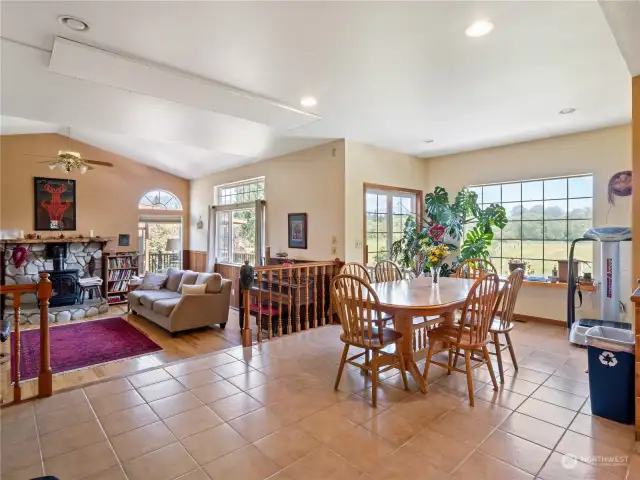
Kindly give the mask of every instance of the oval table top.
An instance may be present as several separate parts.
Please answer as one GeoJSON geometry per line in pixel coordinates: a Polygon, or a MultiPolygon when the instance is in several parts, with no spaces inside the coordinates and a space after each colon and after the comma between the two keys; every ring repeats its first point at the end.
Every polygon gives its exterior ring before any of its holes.
{"type": "Polygon", "coordinates": [[[441,277],[437,287],[427,285],[428,280],[425,276],[413,279],[370,284],[379,298],[382,307],[423,310],[425,309],[459,305],[463,304],[476,279],[466,279],[450,277],[441,277]]]}

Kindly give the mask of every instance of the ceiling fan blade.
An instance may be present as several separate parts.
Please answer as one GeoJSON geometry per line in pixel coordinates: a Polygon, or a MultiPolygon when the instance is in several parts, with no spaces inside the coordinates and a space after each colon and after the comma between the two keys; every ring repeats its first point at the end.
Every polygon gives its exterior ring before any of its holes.
{"type": "Polygon", "coordinates": [[[57,160],[53,159],[51,160],[36,162],[41,164],[45,163],[50,164],[55,162],[57,160]]]}
{"type": "Polygon", "coordinates": [[[94,160],[84,159],[83,157],[83,161],[88,164],[98,165],[102,166],[111,167],[115,166],[112,163],[108,162],[94,160]]]}
{"type": "Polygon", "coordinates": [[[24,156],[38,157],[41,158],[48,158],[56,160],[57,158],[56,156],[44,155],[40,155],[23,153],[24,156]]]}

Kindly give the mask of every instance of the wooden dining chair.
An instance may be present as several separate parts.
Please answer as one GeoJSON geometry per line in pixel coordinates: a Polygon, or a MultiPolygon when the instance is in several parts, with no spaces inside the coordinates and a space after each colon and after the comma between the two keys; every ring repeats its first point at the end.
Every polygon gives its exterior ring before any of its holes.
{"type": "Polygon", "coordinates": [[[497,272],[496,268],[490,261],[479,258],[472,258],[464,261],[459,265],[455,272],[455,277],[459,278],[476,279],[483,275],[490,274],[496,274],[497,272]]]}
{"type": "Polygon", "coordinates": [[[452,325],[447,323],[428,331],[429,347],[423,375],[426,382],[429,369],[432,363],[447,369],[449,375],[453,371],[466,373],[470,405],[474,407],[474,399],[472,370],[486,364],[490,374],[494,388],[497,392],[498,388],[487,345],[490,340],[489,333],[499,289],[499,277],[495,274],[487,274],[478,279],[471,288],[466,299],[462,312],[466,312],[464,321],[452,325]],[[447,364],[433,361],[432,358],[436,341],[446,345],[449,355],[447,364]],[[455,350],[456,359],[462,349],[464,351],[465,363],[465,370],[456,367],[453,360],[455,350]],[[472,367],[471,362],[471,353],[477,349],[483,352],[483,358],[472,367]]]}
{"type": "Polygon", "coordinates": [[[401,373],[405,388],[409,390],[404,360],[402,353],[402,334],[394,330],[382,327],[380,320],[368,321],[368,319],[382,318],[379,299],[372,287],[358,276],[346,274],[340,274],[333,279],[331,293],[334,307],[337,312],[343,328],[343,332],[339,339],[345,344],[334,388],[338,389],[343,370],[346,363],[356,366],[366,372],[371,372],[372,382],[372,404],[375,408],[377,404],[377,389],[378,375],[393,368],[399,368],[401,373]],[[349,358],[348,353],[351,346],[365,350],[349,358]],[[355,361],[361,357],[368,358],[370,353],[371,359],[363,363],[355,361]]]}
{"type": "Polygon", "coordinates": [[[513,328],[513,319],[515,306],[524,278],[524,269],[517,269],[512,272],[505,283],[496,303],[493,320],[489,331],[495,348],[495,353],[497,360],[500,378],[500,382],[504,384],[504,376],[502,360],[502,351],[508,349],[514,367],[517,372],[518,366],[512,341],[510,336],[510,332],[513,328]],[[500,334],[504,335],[506,343],[503,345],[500,341],[500,334]]]}
{"type": "Polygon", "coordinates": [[[362,264],[358,262],[349,262],[344,264],[340,271],[341,274],[347,274],[356,276],[369,283],[371,283],[371,277],[366,267],[362,264]]]}
{"type": "Polygon", "coordinates": [[[395,263],[389,260],[380,260],[375,266],[375,270],[374,270],[376,282],[383,282],[403,280],[403,276],[401,268],[395,263]]]}

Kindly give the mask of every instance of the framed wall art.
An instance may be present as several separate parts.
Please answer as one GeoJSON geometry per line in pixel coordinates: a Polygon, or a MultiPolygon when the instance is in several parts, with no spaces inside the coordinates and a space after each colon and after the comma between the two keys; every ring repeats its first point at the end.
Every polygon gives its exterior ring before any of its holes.
{"type": "Polygon", "coordinates": [[[34,226],[36,231],[68,230],[72,231],[76,230],[76,181],[69,179],[58,179],[52,178],[34,177],[34,226]]]}
{"type": "Polygon", "coordinates": [[[290,213],[288,216],[288,248],[292,248],[307,249],[307,213],[290,213]]]}

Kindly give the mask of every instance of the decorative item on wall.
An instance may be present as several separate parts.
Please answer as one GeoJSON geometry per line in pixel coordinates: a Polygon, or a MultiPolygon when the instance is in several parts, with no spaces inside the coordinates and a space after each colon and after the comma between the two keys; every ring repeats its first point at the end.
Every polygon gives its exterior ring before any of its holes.
{"type": "Polygon", "coordinates": [[[129,246],[130,244],[130,235],[128,234],[119,234],[118,239],[118,246],[129,246]]]}
{"type": "Polygon", "coordinates": [[[19,246],[14,249],[12,256],[12,259],[14,264],[16,268],[20,268],[26,259],[27,257],[28,252],[26,248],[22,246],[19,246]]]}
{"type": "Polygon", "coordinates": [[[307,213],[290,213],[288,216],[288,248],[292,248],[307,249],[307,213]]]}
{"type": "Polygon", "coordinates": [[[76,230],[76,184],[75,180],[34,177],[34,216],[35,230],[76,230]]]}
{"type": "Polygon", "coordinates": [[[204,223],[201,215],[200,215],[196,225],[197,227],[197,229],[203,229],[204,225],[204,223]]]}
{"type": "Polygon", "coordinates": [[[615,205],[615,196],[619,196],[622,197],[631,195],[632,191],[632,171],[622,171],[613,175],[610,179],[608,186],[608,201],[610,205],[615,205]]]}

